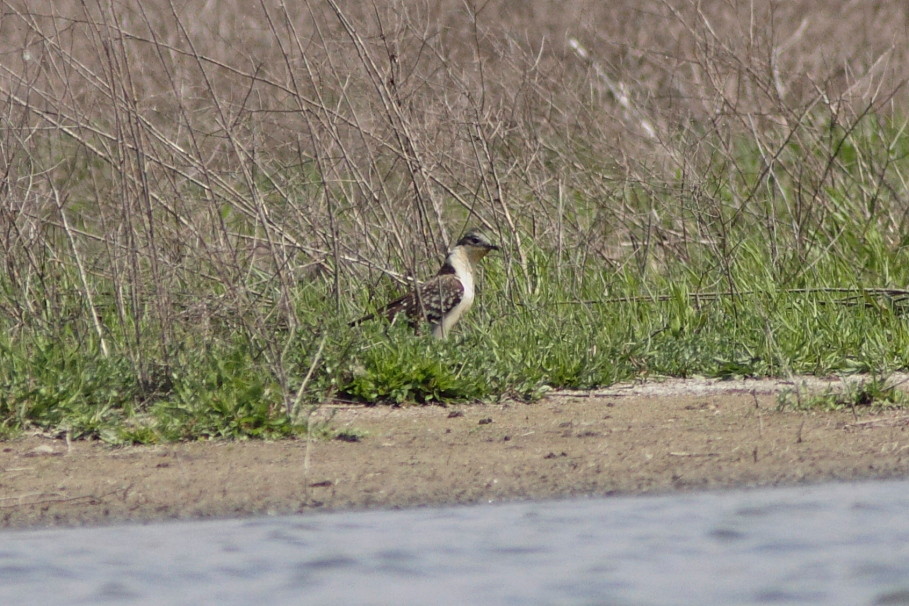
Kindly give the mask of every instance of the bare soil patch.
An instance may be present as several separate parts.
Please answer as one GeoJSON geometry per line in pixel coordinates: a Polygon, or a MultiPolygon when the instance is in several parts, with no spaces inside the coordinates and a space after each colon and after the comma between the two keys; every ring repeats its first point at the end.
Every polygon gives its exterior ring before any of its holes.
{"type": "MultiPolygon", "coordinates": [[[[73,442],[30,436],[0,443],[0,525],[8,527],[93,524],[119,521],[300,512],[348,508],[399,507],[591,495],[629,494],[909,476],[909,411],[864,409],[830,412],[778,411],[776,392],[795,384],[782,381],[670,381],[666,383],[622,386],[595,392],[558,392],[534,403],[399,408],[325,405],[319,412],[334,427],[347,430],[360,441],[211,442],[116,448],[93,442],[73,442]]],[[[804,378],[808,388],[819,389],[836,382],[804,378]]]]}

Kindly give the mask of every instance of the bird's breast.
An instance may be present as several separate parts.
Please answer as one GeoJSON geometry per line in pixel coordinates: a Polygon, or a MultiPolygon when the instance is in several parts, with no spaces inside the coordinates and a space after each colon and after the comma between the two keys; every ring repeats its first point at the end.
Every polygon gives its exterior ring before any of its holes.
{"type": "Polygon", "coordinates": [[[468,272],[455,272],[463,288],[463,292],[460,301],[446,314],[442,318],[440,323],[434,328],[433,332],[434,336],[444,338],[467,310],[472,306],[475,295],[475,287],[473,276],[468,272]]]}

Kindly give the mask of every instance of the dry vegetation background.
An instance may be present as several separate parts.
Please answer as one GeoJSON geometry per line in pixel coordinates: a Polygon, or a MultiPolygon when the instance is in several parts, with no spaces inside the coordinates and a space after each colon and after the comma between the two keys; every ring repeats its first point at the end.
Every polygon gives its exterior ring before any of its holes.
{"type": "Polygon", "coordinates": [[[300,289],[314,286],[339,316],[350,317],[362,307],[364,286],[411,274],[425,276],[424,265],[469,226],[482,225],[504,245],[508,288],[529,288],[535,252],[551,254],[567,277],[632,265],[646,268],[701,252],[732,259],[739,225],[757,225],[775,258],[812,240],[831,215],[847,214],[873,221],[894,245],[900,245],[909,209],[899,159],[909,71],[909,4],[902,1],[742,1],[646,0],[522,2],[454,0],[351,2],[336,0],[292,2],[87,0],[78,2],[0,1],[0,254],[4,267],[0,312],[9,334],[36,326],[80,325],[105,354],[116,339],[138,366],[149,347],[165,357],[189,332],[202,341],[216,318],[227,318],[278,360],[290,342],[272,342],[272,326],[300,328],[300,289]],[[851,168],[840,170],[839,146],[859,129],[884,153],[865,156],[857,145],[851,168]],[[863,203],[844,207],[829,195],[833,189],[863,203]]]}

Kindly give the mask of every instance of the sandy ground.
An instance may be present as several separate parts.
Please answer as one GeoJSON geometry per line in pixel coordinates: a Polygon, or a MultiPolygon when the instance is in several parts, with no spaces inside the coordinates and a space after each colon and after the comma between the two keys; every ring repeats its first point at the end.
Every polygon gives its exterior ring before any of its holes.
{"type": "MultiPolygon", "coordinates": [[[[347,508],[400,507],[592,495],[631,494],[909,476],[909,411],[864,408],[853,411],[823,412],[778,411],[776,392],[797,386],[785,381],[671,381],[663,383],[619,386],[596,392],[557,392],[538,402],[402,408],[324,405],[318,413],[334,427],[359,435],[359,441],[200,442],[148,447],[113,448],[96,442],[72,442],[32,435],[0,444],[0,527],[76,525],[178,518],[302,512],[347,508]]],[[[804,378],[797,383],[803,391],[825,389],[831,382],[804,378]]]]}

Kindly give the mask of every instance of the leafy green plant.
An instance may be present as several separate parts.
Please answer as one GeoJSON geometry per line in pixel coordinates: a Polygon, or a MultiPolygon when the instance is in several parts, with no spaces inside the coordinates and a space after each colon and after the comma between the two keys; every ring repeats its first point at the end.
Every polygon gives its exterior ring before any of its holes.
{"type": "Polygon", "coordinates": [[[488,395],[488,391],[484,390],[477,377],[471,377],[464,372],[466,361],[452,349],[426,336],[416,338],[395,330],[398,338],[393,340],[384,339],[374,343],[360,352],[349,367],[349,377],[339,386],[339,395],[365,402],[382,402],[398,404],[406,402],[422,403],[469,399],[488,395]]]}

